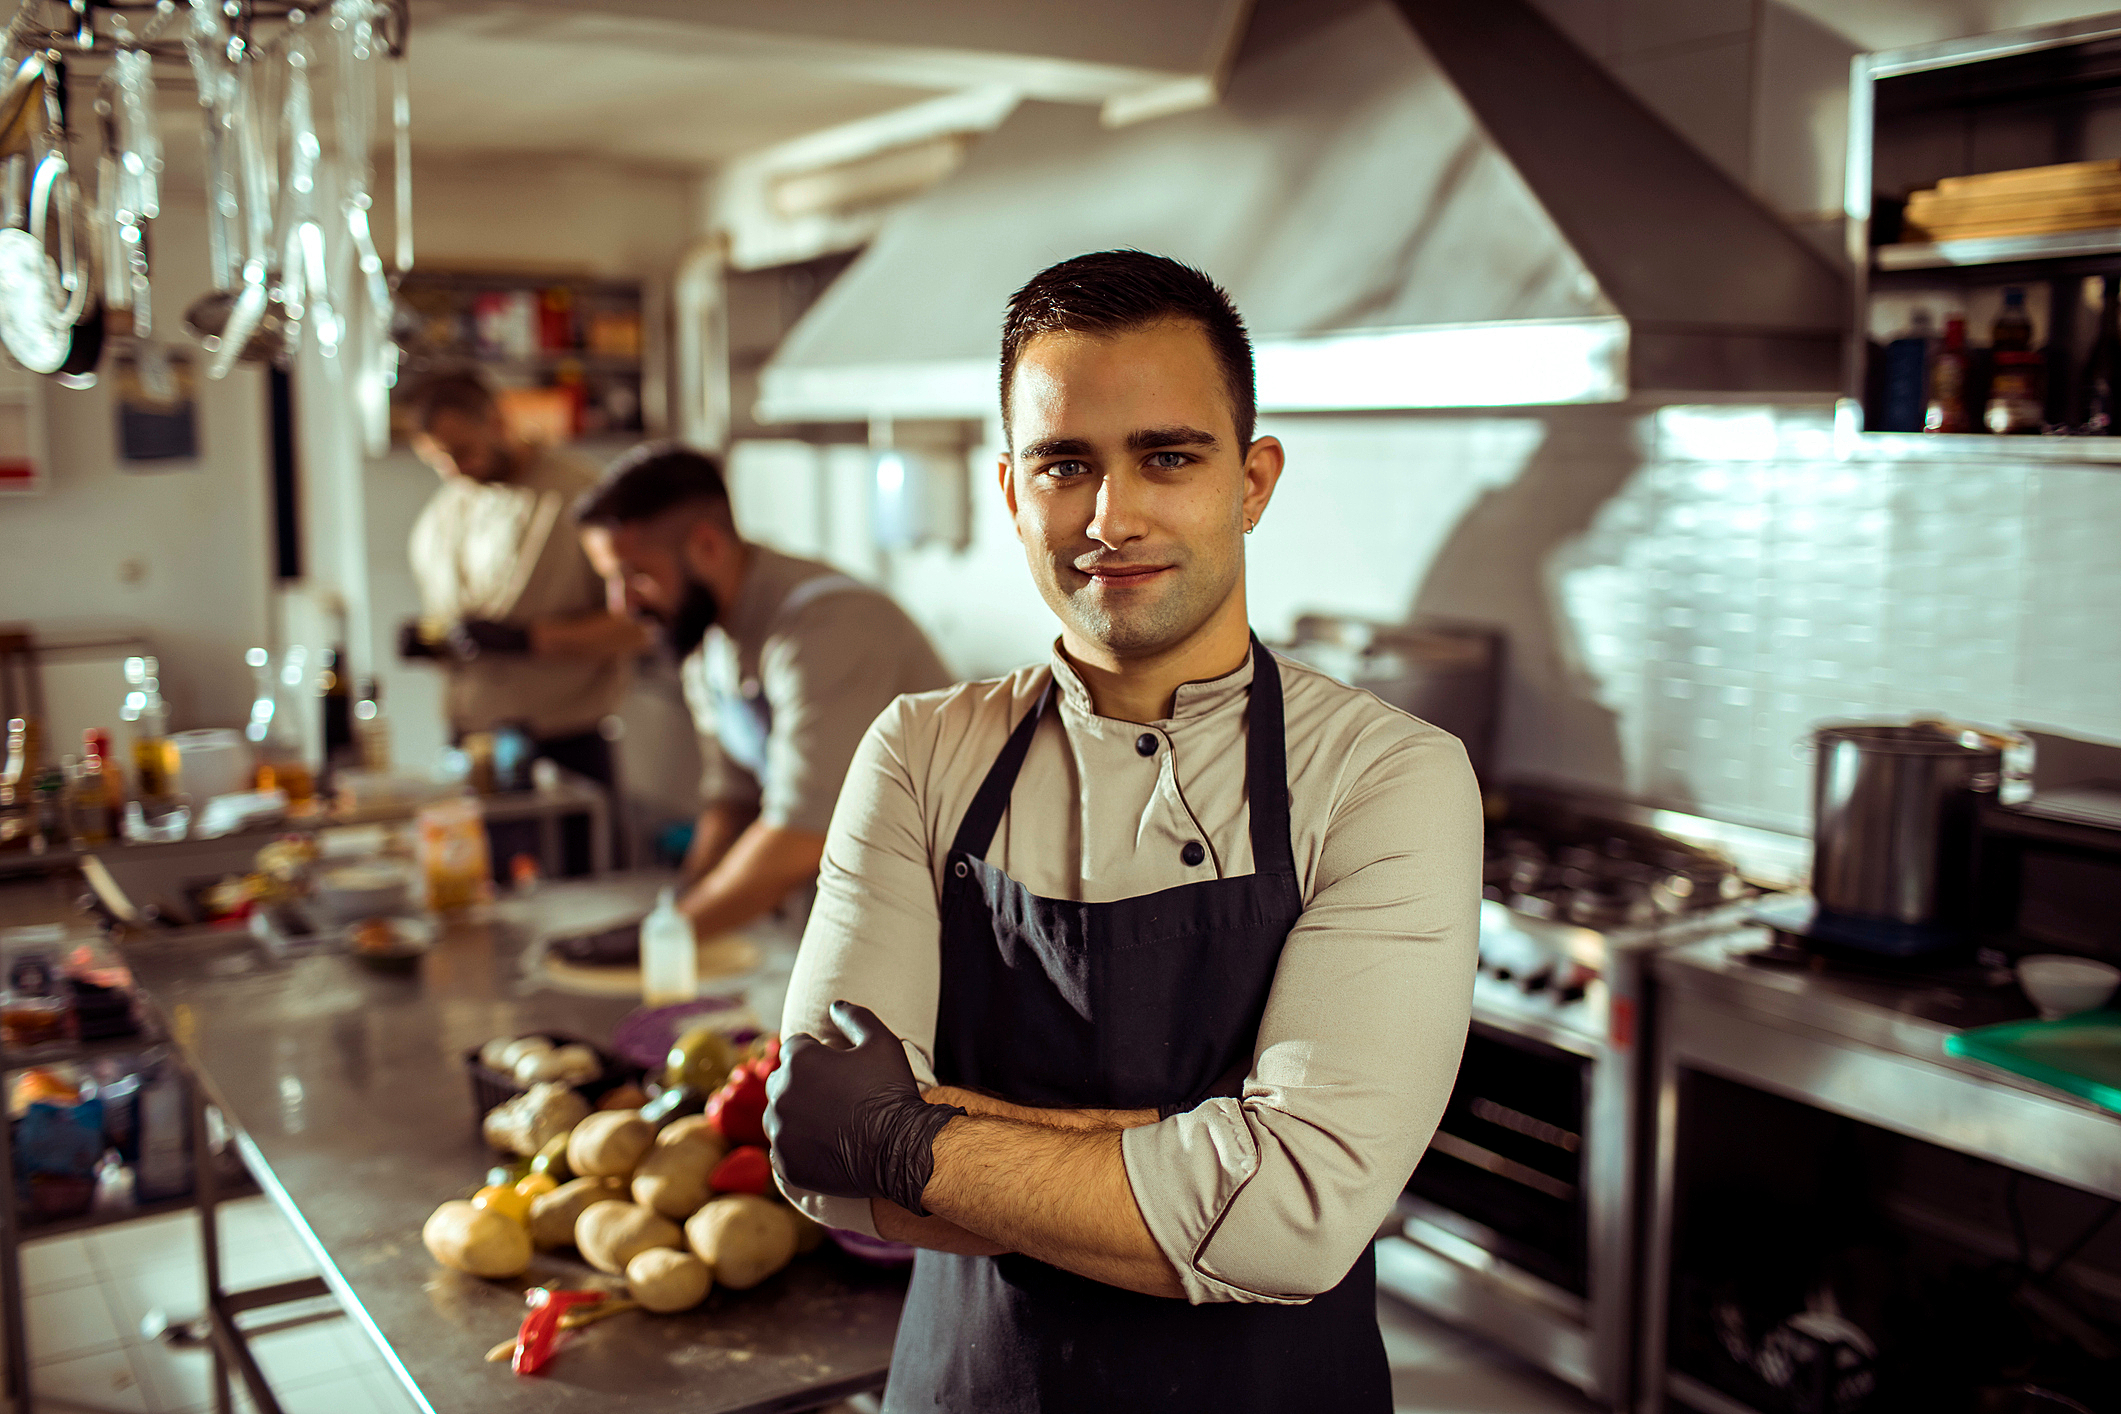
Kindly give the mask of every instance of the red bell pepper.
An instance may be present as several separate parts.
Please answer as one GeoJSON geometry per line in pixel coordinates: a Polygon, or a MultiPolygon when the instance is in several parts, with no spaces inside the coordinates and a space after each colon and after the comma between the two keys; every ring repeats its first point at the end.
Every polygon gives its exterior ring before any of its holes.
{"type": "Polygon", "coordinates": [[[767,1107],[766,1080],[774,1065],[765,1061],[751,1061],[735,1067],[727,1080],[708,1100],[704,1114],[717,1132],[733,1145],[763,1145],[766,1141],[762,1120],[767,1107]]]}
{"type": "Polygon", "coordinates": [[[518,1376],[535,1373],[551,1359],[560,1332],[559,1321],[566,1311],[573,1306],[595,1304],[605,1299],[605,1292],[583,1290],[555,1290],[539,1287],[530,1290],[525,1297],[532,1307],[519,1328],[511,1367],[518,1376]]]}
{"type": "Polygon", "coordinates": [[[774,1180],[769,1155],[765,1148],[753,1144],[732,1149],[715,1167],[709,1175],[709,1188],[715,1192],[765,1194],[772,1188],[774,1180]]]}

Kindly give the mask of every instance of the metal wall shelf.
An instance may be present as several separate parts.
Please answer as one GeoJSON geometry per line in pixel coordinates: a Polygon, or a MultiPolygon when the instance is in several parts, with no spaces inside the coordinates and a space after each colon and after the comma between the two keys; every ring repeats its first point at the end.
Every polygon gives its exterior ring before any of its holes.
{"type": "Polygon", "coordinates": [[[2121,256],[2121,226],[2044,234],[1974,238],[1934,242],[1901,243],[1877,247],[1873,254],[1875,268],[1882,272],[1987,266],[2104,256],[2121,256]]]}

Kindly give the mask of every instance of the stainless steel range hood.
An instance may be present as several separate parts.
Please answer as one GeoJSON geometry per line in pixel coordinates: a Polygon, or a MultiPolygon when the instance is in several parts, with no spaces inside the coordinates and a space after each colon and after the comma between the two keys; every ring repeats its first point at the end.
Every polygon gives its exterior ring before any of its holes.
{"type": "Polygon", "coordinates": [[[768,421],[987,416],[995,408],[997,324],[1008,294],[1045,264],[1088,250],[1134,245],[1200,265],[1228,287],[1255,334],[1262,410],[1308,411],[1610,402],[1635,393],[1824,393],[1839,389],[1846,279],[1521,0],[1262,0],[1220,106],[1112,131],[1088,109],[1028,102],[978,145],[956,174],[906,206],[798,325],[763,372],[759,416],[768,421]]]}

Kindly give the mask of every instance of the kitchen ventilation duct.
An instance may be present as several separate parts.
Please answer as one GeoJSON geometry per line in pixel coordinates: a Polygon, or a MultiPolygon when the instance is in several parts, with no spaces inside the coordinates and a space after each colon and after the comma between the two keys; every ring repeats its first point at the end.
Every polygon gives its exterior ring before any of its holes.
{"type": "Polygon", "coordinates": [[[1262,411],[1311,411],[1612,402],[1640,389],[1689,393],[1827,393],[1840,388],[1846,279],[1520,0],[1410,0],[1357,4],[1262,3],[1220,106],[1113,131],[1088,108],[1028,102],[976,145],[959,171],[904,207],[791,333],[762,374],[759,418],[768,421],[986,417],[996,408],[998,323],[1008,295],[1039,268],[1084,251],[1132,245],[1201,266],[1229,289],[1254,332],[1262,411]]]}

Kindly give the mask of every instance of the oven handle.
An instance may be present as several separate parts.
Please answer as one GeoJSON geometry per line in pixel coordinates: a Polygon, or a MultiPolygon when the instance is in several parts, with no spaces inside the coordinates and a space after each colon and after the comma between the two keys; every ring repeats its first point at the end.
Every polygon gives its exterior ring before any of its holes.
{"type": "Polygon", "coordinates": [[[1508,1158],[1463,1138],[1439,1129],[1431,1140],[1431,1148],[1497,1176],[1520,1184],[1550,1197],[1563,1201],[1574,1201],[1577,1194],[1576,1186],[1508,1158]]]}

